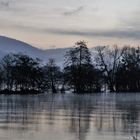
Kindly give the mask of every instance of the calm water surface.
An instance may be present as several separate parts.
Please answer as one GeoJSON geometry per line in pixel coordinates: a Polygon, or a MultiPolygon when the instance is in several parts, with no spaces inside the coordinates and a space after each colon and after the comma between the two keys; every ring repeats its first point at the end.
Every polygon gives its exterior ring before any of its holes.
{"type": "Polygon", "coordinates": [[[66,94],[64,95],[59,94],[53,95],[42,95],[26,96],[16,95],[12,96],[0,95],[0,140],[131,140],[133,136],[138,135],[139,139],[140,125],[140,94],[130,93],[132,94],[105,94],[83,95],[66,94]]]}

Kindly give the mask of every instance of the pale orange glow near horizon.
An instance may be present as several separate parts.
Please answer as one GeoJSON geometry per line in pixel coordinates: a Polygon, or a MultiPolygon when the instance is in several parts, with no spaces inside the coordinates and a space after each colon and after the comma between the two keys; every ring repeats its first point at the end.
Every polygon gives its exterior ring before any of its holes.
{"type": "Polygon", "coordinates": [[[41,36],[32,36],[34,37],[27,35],[27,36],[22,34],[18,34],[18,36],[15,34],[9,34],[9,36],[6,35],[8,34],[2,34],[0,35],[4,36],[19,40],[29,44],[35,47],[42,49],[49,49],[62,48],[73,47],[77,41],[83,40],[87,42],[88,47],[91,48],[97,46],[108,46],[119,45],[117,46],[122,47],[126,45],[130,45],[136,47],[140,45],[140,41],[134,40],[129,40],[106,38],[96,38],[96,37],[92,39],[92,38],[77,37],[75,36],[74,38],[68,37],[66,37],[66,40],[64,36],[50,37],[46,37],[39,35],[41,36]]]}

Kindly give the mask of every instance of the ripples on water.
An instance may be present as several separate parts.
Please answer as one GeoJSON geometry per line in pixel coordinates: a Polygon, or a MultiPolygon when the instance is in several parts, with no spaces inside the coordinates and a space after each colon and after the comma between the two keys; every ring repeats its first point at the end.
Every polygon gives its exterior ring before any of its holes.
{"type": "Polygon", "coordinates": [[[62,94],[50,95],[44,95],[24,96],[16,95],[12,96],[0,95],[0,140],[94,140],[133,140],[131,136],[139,135],[140,125],[140,94],[130,93],[132,94],[104,94],[82,95],[67,94],[61,95],[62,94]]]}

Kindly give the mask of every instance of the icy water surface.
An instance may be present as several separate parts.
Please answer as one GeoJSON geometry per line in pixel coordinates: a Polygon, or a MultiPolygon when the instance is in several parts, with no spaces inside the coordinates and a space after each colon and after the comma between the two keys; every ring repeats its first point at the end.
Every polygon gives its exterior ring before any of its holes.
{"type": "Polygon", "coordinates": [[[83,95],[65,94],[63,95],[59,94],[53,95],[30,95],[25,96],[17,95],[10,96],[4,95],[0,95],[0,140],[131,140],[133,136],[137,136],[139,139],[140,127],[140,94],[131,93],[121,94],[107,94],[97,93],[99,94],[87,95],[83,95]]]}

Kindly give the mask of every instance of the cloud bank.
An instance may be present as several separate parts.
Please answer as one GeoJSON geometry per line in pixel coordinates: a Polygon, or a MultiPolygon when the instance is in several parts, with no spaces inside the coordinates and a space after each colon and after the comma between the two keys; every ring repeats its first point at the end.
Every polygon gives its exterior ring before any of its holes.
{"type": "Polygon", "coordinates": [[[70,36],[83,36],[94,37],[98,37],[113,38],[124,38],[139,39],[140,37],[140,30],[116,30],[118,29],[114,30],[116,29],[112,30],[102,31],[93,30],[95,31],[81,31],[71,30],[55,29],[48,29],[45,31],[53,34],[61,35],[70,36]]]}

